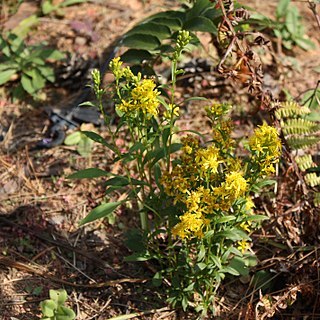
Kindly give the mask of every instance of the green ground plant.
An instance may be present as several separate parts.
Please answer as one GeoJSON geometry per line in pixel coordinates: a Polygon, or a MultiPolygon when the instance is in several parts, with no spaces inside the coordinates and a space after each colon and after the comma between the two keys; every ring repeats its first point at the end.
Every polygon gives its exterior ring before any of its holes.
{"type": "Polygon", "coordinates": [[[305,33],[305,29],[302,23],[302,18],[297,7],[291,4],[291,0],[280,0],[277,7],[276,12],[276,18],[275,20],[268,18],[261,13],[257,13],[251,16],[251,19],[247,22],[250,24],[256,24],[259,28],[263,30],[270,29],[277,38],[281,39],[281,43],[286,49],[291,50],[295,44],[305,50],[309,50],[315,47],[313,42],[307,37],[305,33]]]}
{"type": "Polygon", "coordinates": [[[59,289],[61,290],[50,290],[49,293],[50,299],[43,301],[40,303],[40,307],[42,312],[42,316],[41,320],[72,320],[76,318],[76,315],[73,310],[65,306],[65,303],[67,299],[67,292],[63,289],[59,289]]]}
{"type": "Polygon", "coordinates": [[[262,187],[271,183],[267,178],[272,173],[281,153],[281,144],[276,129],[264,123],[256,129],[246,142],[247,157],[237,157],[238,141],[231,138],[232,124],[229,115],[232,106],[221,102],[211,102],[205,99],[193,97],[187,100],[205,100],[207,117],[212,126],[212,136],[206,137],[200,132],[180,130],[176,122],[180,115],[179,111],[180,105],[175,101],[176,79],[184,70],[177,70],[177,61],[191,39],[189,31],[179,31],[171,61],[172,77],[170,86],[162,86],[169,94],[163,97],[153,78],[143,78],[139,72],[136,76],[129,67],[124,67],[119,57],[111,60],[110,67],[115,79],[115,84],[107,90],[101,87],[100,73],[96,70],[92,73],[93,79],[93,89],[97,97],[98,107],[103,114],[111,142],[92,132],[81,132],[91,139],[102,144],[114,153],[114,162],[120,162],[125,174],[120,176],[97,168],[89,168],[73,174],[70,178],[78,179],[83,178],[108,177],[106,195],[110,200],[94,209],[80,224],[84,224],[108,216],[122,204],[129,202],[136,207],[140,217],[141,229],[129,232],[127,242],[133,254],[125,259],[129,261],[158,261],[157,265],[161,266],[153,278],[153,285],[164,287],[170,304],[184,309],[193,308],[203,317],[215,311],[215,296],[223,279],[229,275],[237,276],[248,275],[250,267],[256,263],[255,257],[250,251],[250,235],[266,217],[254,214],[253,194],[259,193],[262,187]],[[113,129],[111,116],[104,112],[102,101],[105,95],[112,95],[116,105],[117,128],[113,129]],[[127,150],[120,150],[115,141],[124,131],[130,138],[130,144],[127,150]],[[123,193],[121,201],[112,202],[114,191],[123,193]]]}
{"type": "Polygon", "coordinates": [[[53,4],[53,1],[51,0],[43,0],[41,4],[41,9],[43,14],[46,15],[47,15],[53,12],[57,13],[59,15],[63,15],[63,8],[77,4],[88,2],[88,0],[65,0],[57,4],[53,4]]]}
{"type": "Polygon", "coordinates": [[[4,85],[12,81],[19,81],[18,85],[14,87],[12,93],[14,97],[21,98],[25,92],[36,98],[38,91],[44,88],[47,81],[54,82],[55,79],[53,66],[47,62],[61,60],[64,56],[60,51],[53,49],[49,49],[45,48],[41,45],[27,46],[24,42],[24,40],[13,33],[10,33],[6,36],[0,34],[0,47],[1,51],[0,56],[0,85],[4,85]]]}

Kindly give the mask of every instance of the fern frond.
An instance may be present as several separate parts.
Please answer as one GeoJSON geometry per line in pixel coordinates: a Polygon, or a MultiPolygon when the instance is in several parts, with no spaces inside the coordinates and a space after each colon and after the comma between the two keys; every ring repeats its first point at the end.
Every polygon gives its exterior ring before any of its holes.
{"type": "Polygon", "coordinates": [[[314,133],[320,130],[320,125],[312,121],[307,120],[300,118],[296,119],[290,119],[281,122],[281,125],[283,129],[284,134],[288,135],[291,134],[307,134],[314,133]]]}
{"type": "Polygon", "coordinates": [[[320,141],[320,138],[315,136],[308,136],[304,137],[291,137],[287,139],[287,141],[289,145],[292,149],[304,149],[313,146],[317,145],[320,141]]]}
{"type": "Polygon", "coordinates": [[[305,171],[310,168],[315,166],[315,163],[314,163],[311,155],[309,154],[308,154],[301,156],[297,156],[295,159],[296,162],[298,166],[301,171],[305,171]]]}
{"type": "Polygon", "coordinates": [[[320,192],[314,192],[314,196],[313,200],[314,204],[316,207],[320,207],[320,192]]]}
{"type": "Polygon", "coordinates": [[[316,176],[318,175],[315,173],[309,173],[307,174],[306,174],[304,178],[306,183],[312,187],[314,187],[320,185],[320,176],[316,176]]]}
{"type": "Polygon", "coordinates": [[[285,102],[281,102],[280,104],[280,108],[275,111],[275,114],[278,120],[285,118],[290,118],[301,117],[301,116],[309,114],[311,112],[309,108],[304,106],[301,107],[299,104],[293,101],[289,101],[285,102]]]}

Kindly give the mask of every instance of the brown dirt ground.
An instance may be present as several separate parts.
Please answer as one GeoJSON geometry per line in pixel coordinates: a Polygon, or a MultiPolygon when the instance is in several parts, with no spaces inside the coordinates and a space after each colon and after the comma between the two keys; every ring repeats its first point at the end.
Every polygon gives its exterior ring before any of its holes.
{"type": "MultiPolygon", "coordinates": [[[[122,258],[129,254],[123,243],[123,234],[127,230],[140,224],[130,208],[118,209],[113,225],[103,220],[79,229],[78,222],[104,199],[104,179],[77,182],[66,179],[67,175],[80,169],[95,167],[120,172],[121,168],[111,165],[111,156],[99,145],[94,145],[94,151],[89,158],[80,157],[74,147],[62,146],[47,150],[33,151],[29,147],[42,138],[48,127],[49,123],[43,109],[49,102],[63,108],[77,92],[70,92],[63,88],[53,88],[45,92],[45,99],[35,107],[28,103],[12,103],[4,94],[0,102],[1,124],[9,130],[0,146],[0,320],[40,319],[39,302],[47,298],[49,289],[67,288],[69,296],[68,303],[77,313],[77,319],[87,320],[92,319],[100,320],[136,312],[143,312],[134,319],[195,319],[195,315],[182,313],[167,306],[161,294],[156,292],[147,281],[152,275],[152,265],[125,263],[122,258]]],[[[267,194],[262,200],[257,199],[257,209],[271,218],[270,223],[254,236],[256,244],[253,248],[260,260],[257,269],[271,268],[279,280],[271,299],[284,302],[281,319],[302,319],[301,314],[309,315],[309,319],[319,319],[319,293],[317,226],[319,213],[312,208],[308,212],[292,201],[292,195],[299,197],[299,191],[295,188],[297,181],[290,165],[281,166],[276,199],[271,201],[267,194]],[[295,251],[295,246],[310,244],[308,253],[295,251]],[[293,309],[287,306],[289,299],[297,301],[293,309]]],[[[155,1],[121,0],[115,1],[101,0],[66,8],[63,17],[48,16],[43,18],[30,38],[30,43],[46,41],[67,52],[77,52],[80,56],[94,58],[101,56],[119,36],[143,18],[153,13],[178,5],[178,1],[168,0],[155,1]],[[90,35],[75,31],[69,26],[72,21],[88,22],[90,26],[90,35]]],[[[295,97],[316,85],[319,75],[314,69],[320,65],[319,30],[307,3],[295,2],[301,11],[308,34],[317,44],[316,49],[308,52],[295,48],[292,54],[298,63],[298,68],[280,52],[276,52],[279,61],[276,65],[267,52],[261,57],[273,81],[272,86],[286,89],[295,97]]],[[[259,307],[259,299],[248,289],[249,279],[223,284],[217,305],[222,319],[255,319],[254,309],[259,307]]],[[[203,120],[199,105],[191,105],[186,110],[181,125],[184,129],[203,128],[203,120]]],[[[247,104],[250,99],[240,96],[246,91],[226,83],[224,97],[242,105],[247,104]]],[[[179,91],[180,95],[198,93],[218,99],[221,91],[214,88],[201,89],[181,87],[179,91]]],[[[259,2],[254,0],[245,3],[272,17],[277,1],[259,2]]],[[[247,119],[240,120],[236,134],[247,133],[257,120],[255,114],[247,119]]],[[[22,17],[17,15],[11,15],[5,10],[4,22],[11,27],[22,17]]],[[[203,34],[201,38],[206,45],[208,40],[203,34]]]]}

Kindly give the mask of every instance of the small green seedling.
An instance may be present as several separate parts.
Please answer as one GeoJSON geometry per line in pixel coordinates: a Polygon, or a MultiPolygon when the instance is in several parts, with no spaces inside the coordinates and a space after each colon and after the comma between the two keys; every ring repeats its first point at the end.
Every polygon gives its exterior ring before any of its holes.
{"type": "Polygon", "coordinates": [[[40,320],[71,320],[75,319],[76,316],[73,310],[65,306],[64,307],[65,302],[67,299],[67,293],[64,289],[60,289],[58,290],[50,290],[49,293],[50,299],[41,302],[40,305],[42,312],[43,316],[40,320]]]}
{"type": "Polygon", "coordinates": [[[47,63],[50,62],[60,60],[64,58],[64,54],[57,50],[44,48],[42,45],[27,46],[22,38],[13,33],[9,33],[6,37],[0,34],[0,86],[12,81],[20,80],[19,85],[15,87],[13,93],[14,97],[21,98],[23,93],[26,92],[35,97],[37,92],[43,88],[44,88],[47,81],[52,82],[55,80],[53,66],[47,63]]]}

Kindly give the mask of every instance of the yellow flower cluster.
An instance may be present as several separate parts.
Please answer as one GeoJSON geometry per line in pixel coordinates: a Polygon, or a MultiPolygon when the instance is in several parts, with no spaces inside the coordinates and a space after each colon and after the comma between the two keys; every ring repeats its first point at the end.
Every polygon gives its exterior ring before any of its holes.
{"type": "Polygon", "coordinates": [[[170,173],[168,172],[164,173],[161,181],[164,187],[166,194],[173,197],[174,204],[180,204],[184,209],[184,214],[179,217],[180,221],[172,230],[173,234],[182,238],[199,237],[203,235],[203,228],[210,223],[210,216],[221,211],[228,211],[237,199],[244,196],[247,191],[247,182],[240,171],[228,171],[233,167],[239,167],[240,162],[233,159],[229,163],[228,159],[223,159],[219,149],[213,145],[206,148],[200,148],[198,139],[188,136],[183,141],[182,154],[180,158],[181,162],[175,165],[170,173]]]}
{"type": "Polygon", "coordinates": [[[158,102],[157,96],[161,93],[156,89],[156,85],[152,79],[142,79],[136,86],[136,87],[131,90],[129,98],[120,100],[122,102],[116,105],[117,109],[122,112],[126,114],[134,115],[142,111],[149,119],[153,116],[157,116],[158,112],[159,100],[158,102]]]}
{"type": "Polygon", "coordinates": [[[250,149],[253,154],[253,161],[259,163],[263,174],[269,174],[274,172],[273,164],[277,162],[281,153],[281,141],[275,128],[264,123],[255,130],[253,136],[249,140],[249,145],[250,149]]]}

